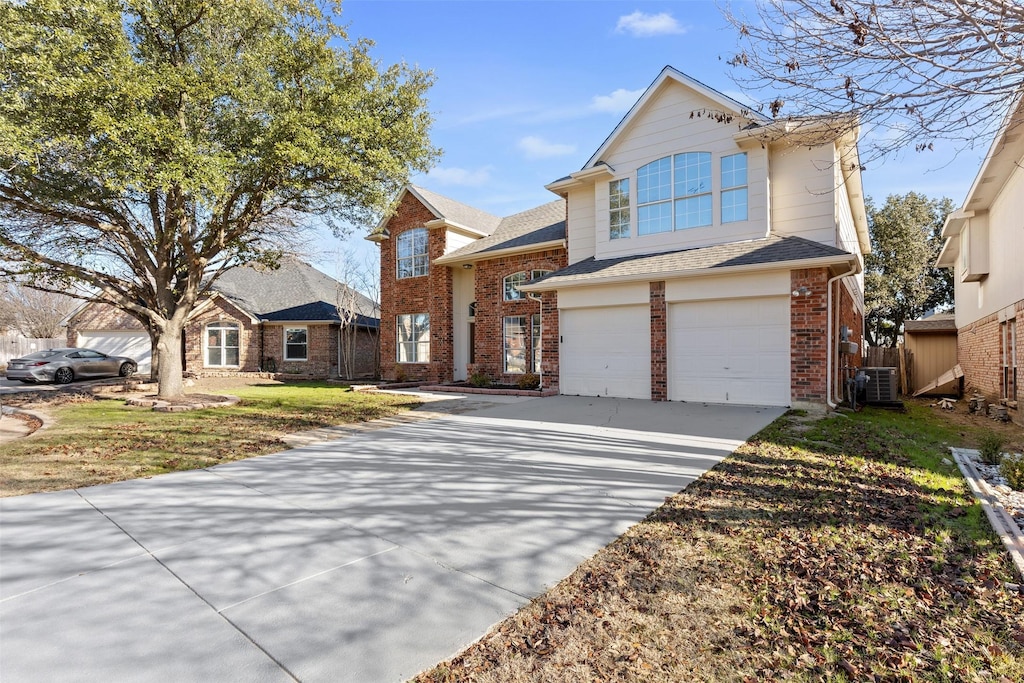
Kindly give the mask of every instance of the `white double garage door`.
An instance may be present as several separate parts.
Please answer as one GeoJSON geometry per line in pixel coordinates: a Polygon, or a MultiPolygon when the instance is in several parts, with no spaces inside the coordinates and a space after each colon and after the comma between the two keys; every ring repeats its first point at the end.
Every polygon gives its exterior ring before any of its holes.
{"type": "Polygon", "coordinates": [[[78,332],[77,347],[93,349],[109,355],[127,356],[135,360],[138,364],[139,371],[145,373],[150,372],[152,351],[150,338],[147,332],[132,330],[82,330],[78,332]]]}
{"type": "MultiPolygon", "coordinates": [[[[783,406],[790,405],[790,303],[788,295],[667,303],[666,342],[668,400],[678,401],[783,406]]],[[[560,386],[563,394],[649,399],[651,395],[651,317],[649,304],[564,309],[560,314],[560,386]]]]}

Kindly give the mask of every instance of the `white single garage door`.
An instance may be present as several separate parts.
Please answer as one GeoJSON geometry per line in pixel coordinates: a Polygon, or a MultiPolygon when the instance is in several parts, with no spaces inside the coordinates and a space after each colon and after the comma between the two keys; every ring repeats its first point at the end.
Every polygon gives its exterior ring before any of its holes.
{"type": "Polygon", "coordinates": [[[670,400],[716,403],[785,406],[790,404],[790,356],[789,297],[783,296],[679,303],[669,304],[667,325],[668,395],[670,400]]]}
{"type": "Polygon", "coordinates": [[[78,347],[94,349],[109,355],[127,356],[137,361],[140,372],[148,373],[151,368],[151,342],[149,336],[146,332],[130,330],[85,330],[78,333],[78,347]]]}
{"type": "Polygon", "coordinates": [[[562,310],[560,320],[560,389],[562,394],[650,399],[650,328],[649,305],[640,305],[562,310]]]}

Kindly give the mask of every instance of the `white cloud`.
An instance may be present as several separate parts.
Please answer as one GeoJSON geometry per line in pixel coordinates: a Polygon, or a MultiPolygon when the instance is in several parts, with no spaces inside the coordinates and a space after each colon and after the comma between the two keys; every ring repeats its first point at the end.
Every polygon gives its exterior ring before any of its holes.
{"type": "Polygon", "coordinates": [[[623,113],[629,110],[644,92],[644,89],[634,90],[618,89],[607,95],[599,95],[592,98],[590,108],[594,110],[615,113],[623,113]]]}
{"type": "Polygon", "coordinates": [[[427,175],[428,179],[441,185],[464,186],[475,187],[485,185],[490,181],[492,166],[485,166],[472,170],[455,167],[440,167],[432,169],[427,175]]]}
{"type": "Polygon", "coordinates": [[[646,14],[638,10],[631,14],[620,17],[615,28],[617,33],[627,33],[635,37],[648,37],[673,34],[682,34],[686,32],[686,28],[679,23],[670,13],[646,14]]]}
{"type": "Polygon", "coordinates": [[[525,153],[528,159],[537,159],[568,155],[573,153],[577,150],[574,145],[555,143],[549,142],[538,136],[528,136],[519,140],[518,145],[519,149],[525,153]]]}

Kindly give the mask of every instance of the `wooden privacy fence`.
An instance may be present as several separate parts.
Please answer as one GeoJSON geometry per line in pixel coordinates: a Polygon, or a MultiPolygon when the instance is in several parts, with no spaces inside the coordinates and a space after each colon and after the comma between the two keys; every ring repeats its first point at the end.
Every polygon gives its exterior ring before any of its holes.
{"type": "Polygon", "coordinates": [[[863,360],[863,367],[889,367],[896,368],[899,381],[899,394],[904,395],[910,394],[910,389],[913,385],[913,380],[911,376],[912,360],[912,353],[901,344],[897,347],[866,347],[863,360]]]}
{"type": "Polygon", "coordinates": [[[0,364],[5,365],[12,359],[21,357],[42,350],[67,346],[66,338],[27,338],[20,335],[6,333],[8,334],[0,334],[0,364]]]}

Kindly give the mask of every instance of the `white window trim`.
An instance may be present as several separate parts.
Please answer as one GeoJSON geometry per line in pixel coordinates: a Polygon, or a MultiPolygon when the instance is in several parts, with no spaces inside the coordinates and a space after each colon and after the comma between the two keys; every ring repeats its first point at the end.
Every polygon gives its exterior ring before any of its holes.
{"type": "Polygon", "coordinates": [[[286,326],[282,328],[282,356],[283,362],[308,362],[309,356],[309,333],[308,326],[299,325],[297,326],[286,326]],[[306,333],[305,352],[304,358],[292,358],[288,357],[288,330],[302,330],[306,333]]]}
{"type": "MultiPolygon", "coordinates": [[[[680,152],[657,158],[639,166],[634,174],[636,178],[636,216],[635,223],[637,236],[642,237],[702,228],[713,227],[715,223],[715,213],[714,208],[715,196],[715,182],[713,169],[715,153],[703,150],[692,150],[684,152],[680,152]],[[707,191],[690,194],[676,195],[675,191],[676,183],[676,158],[687,154],[707,155],[712,168],[708,178],[708,187],[707,191]],[[666,159],[669,159],[669,198],[656,201],[640,202],[640,169],[666,159]],[[682,200],[695,199],[707,196],[712,201],[710,222],[706,224],[681,227],[677,225],[676,216],[676,203],[682,200]],[[662,204],[668,205],[671,225],[671,229],[654,232],[640,233],[640,210],[645,207],[654,206],[662,204]]],[[[630,227],[634,224],[631,211],[630,227]]]]}
{"type": "Polygon", "coordinates": [[[528,344],[530,343],[530,327],[529,322],[532,316],[526,315],[514,315],[510,316],[504,316],[502,320],[502,349],[503,373],[519,375],[529,372],[530,357],[528,344]],[[522,321],[520,324],[523,330],[523,353],[524,369],[520,370],[510,369],[508,364],[509,354],[507,326],[509,319],[518,319],[522,321]]]}
{"type": "MultiPolygon", "coordinates": [[[[395,344],[395,362],[398,364],[425,364],[430,362],[430,313],[409,313],[396,315],[395,344]],[[410,317],[414,318],[420,315],[426,316],[427,330],[427,337],[425,342],[421,341],[401,342],[398,335],[401,328],[400,319],[404,317],[410,317]],[[411,344],[414,359],[410,360],[401,360],[401,353],[403,344],[411,344]],[[419,359],[419,346],[425,343],[427,350],[427,359],[419,359]]],[[[413,320],[413,332],[415,338],[415,323],[413,320]]]]}
{"type": "Polygon", "coordinates": [[[608,219],[609,217],[609,240],[629,239],[632,235],[632,218],[633,214],[632,209],[631,186],[631,176],[628,176],[610,181],[608,186],[609,196],[608,219]],[[625,192],[620,192],[625,198],[625,207],[612,208],[611,204],[611,200],[614,193],[613,188],[620,186],[625,182],[625,192]],[[621,212],[625,214],[625,231],[621,234],[612,234],[612,228],[613,222],[612,217],[617,212],[621,212]]]}
{"type": "MultiPolygon", "coordinates": [[[[242,327],[240,324],[228,321],[216,321],[204,324],[203,329],[203,340],[202,353],[203,367],[214,368],[236,368],[240,367],[241,358],[242,336],[242,327]],[[228,329],[231,327],[237,329],[239,337],[239,363],[233,364],[223,364],[215,365],[209,363],[209,336],[211,328],[228,329]]],[[[223,349],[230,348],[221,344],[222,354],[223,359],[223,349]]],[[[223,341],[224,337],[223,332],[219,337],[223,341]]]]}
{"type": "Polygon", "coordinates": [[[427,276],[429,275],[429,230],[425,227],[408,229],[397,236],[395,247],[396,269],[395,274],[396,280],[409,279],[427,276]],[[414,251],[407,257],[400,256],[400,243],[403,238],[408,239],[412,241],[412,249],[415,250],[415,236],[420,230],[424,236],[424,251],[420,253],[414,251]],[[402,260],[409,260],[412,264],[412,274],[403,276],[401,266],[402,260]],[[425,260],[424,272],[416,274],[416,256],[421,256],[426,257],[425,260]]]}

